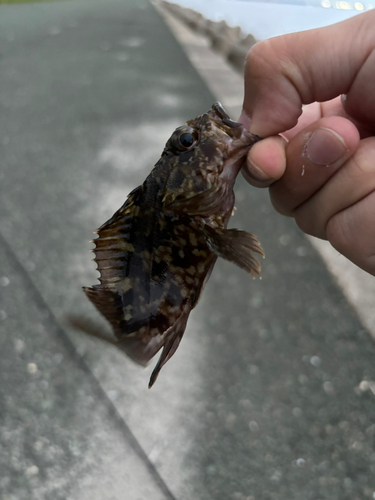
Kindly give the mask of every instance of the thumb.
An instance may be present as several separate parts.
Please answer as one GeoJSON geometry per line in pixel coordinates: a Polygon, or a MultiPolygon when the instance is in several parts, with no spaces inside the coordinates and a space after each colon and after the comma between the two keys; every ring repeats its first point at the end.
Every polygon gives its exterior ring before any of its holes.
{"type": "MultiPolygon", "coordinates": [[[[369,11],[337,24],[323,28],[286,35],[259,42],[252,47],[247,56],[245,70],[245,94],[243,108],[246,115],[251,118],[250,131],[262,137],[278,134],[295,126],[302,110],[302,105],[318,101],[323,102],[346,93],[345,110],[357,118],[375,116],[375,96],[368,100],[363,99],[364,91],[374,93],[373,84],[375,77],[375,66],[370,56],[375,53],[375,11],[369,11]]],[[[246,116],[239,119],[245,124],[246,116]]]]}

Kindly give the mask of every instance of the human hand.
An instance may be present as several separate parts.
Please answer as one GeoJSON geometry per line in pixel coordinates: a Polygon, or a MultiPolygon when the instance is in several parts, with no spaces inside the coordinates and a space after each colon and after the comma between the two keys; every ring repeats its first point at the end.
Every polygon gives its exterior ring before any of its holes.
{"type": "Polygon", "coordinates": [[[299,227],[307,233],[329,241],[340,252],[364,270],[375,275],[375,31],[375,11],[370,11],[329,27],[287,35],[260,42],[253,46],[247,57],[245,72],[245,88],[244,111],[239,121],[252,132],[266,139],[251,147],[243,173],[248,182],[259,187],[270,187],[271,202],[280,213],[294,217],[299,227]]]}

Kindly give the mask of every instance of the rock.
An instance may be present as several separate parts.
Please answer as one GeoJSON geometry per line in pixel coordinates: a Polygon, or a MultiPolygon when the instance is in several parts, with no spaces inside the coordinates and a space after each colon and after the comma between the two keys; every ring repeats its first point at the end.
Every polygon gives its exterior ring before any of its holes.
{"type": "Polygon", "coordinates": [[[237,44],[232,47],[227,56],[228,61],[235,69],[241,73],[243,73],[244,70],[245,60],[248,50],[247,48],[237,44]]]}
{"type": "Polygon", "coordinates": [[[197,12],[190,9],[187,9],[184,14],[184,20],[187,25],[192,29],[199,32],[204,32],[206,24],[206,20],[204,19],[203,15],[197,12]]]}
{"type": "Polygon", "coordinates": [[[244,47],[248,50],[256,43],[256,39],[255,38],[252,34],[248,34],[247,36],[241,39],[239,43],[240,45],[240,46],[244,47]]]}
{"type": "Polygon", "coordinates": [[[228,26],[226,22],[224,21],[216,22],[211,20],[207,20],[205,34],[211,39],[215,36],[220,35],[228,26]]]}
{"type": "Polygon", "coordinates": [[[183,12],[184,8],[178,4],[173,3],[163,0],[162,2],[162,6],[168,11],[175,15],[176,17],[181,18],[183,17],[183,12]]]}
{"type": "Polygon", "coordinates": [[[218,34],[216,34],[212,36],[211,41],[211,47],[225,57],[227,57],[229,53],[232,49],[235,44],[233,40],[226,36],[218,34]]]}
{"type": "Polygon", "coordinates": [[[240,27],[238,26],[228,26],[225,33],[224,34],[231,38],[231,39],[236,41],[241,40],[242,32],[240,27]]]}

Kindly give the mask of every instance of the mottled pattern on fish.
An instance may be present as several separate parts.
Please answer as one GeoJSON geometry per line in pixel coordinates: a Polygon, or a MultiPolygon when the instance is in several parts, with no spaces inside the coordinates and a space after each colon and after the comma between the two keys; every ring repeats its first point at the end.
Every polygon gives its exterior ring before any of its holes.
{"type": "Polygon", "coordinates": [[[86,294],[112,325],[120,347],[135,361],[144,365],[163,347],[162,353],[151,377],[149,387],[153,384],[161,368],[175,352],[183,335],[190,312],[195,306],[218,255],[235,263],[253,275],[260,275],[260,265],[251,252],[263,253],[256,237],[244,231],[226,228],[234,203],[233,184],[248,150],[259,138],[244,131],[242,125],[232,122],[219,103],[215,103],[211,110],[175,130],[165,147],[162,156],[143,184],[130,193],[125,203],[97,232],[99,237],[94,241],[96,258],[100,275],[100,284],[84,288],[86,294]]]}

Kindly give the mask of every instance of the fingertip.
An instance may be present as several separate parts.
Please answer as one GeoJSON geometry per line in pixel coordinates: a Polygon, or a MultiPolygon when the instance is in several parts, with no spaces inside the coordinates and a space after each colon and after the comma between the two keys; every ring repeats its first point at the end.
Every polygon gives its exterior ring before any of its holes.
{"type": "Polygon", "coordinates": [[[255,144],[248,153],[246,164],[243,168],[243,174],[246,180],[251,184],[257,187],[267,187],[280,178],[284,174],[286,166],[286,156],[285,152],[286,140],[279,136],[275,136],[263,140],[255,144]]]}
{"type": "Polygon", "coordinates": [[[335,133],[342,137],[343,141],[344,141],[348,151],[351,155],[357,148],[360,140],[360,135],[358,130],[354,123],[350,120],[346,118],[338,116],[331,116],[333,117],[321,118],[321,126],[331,129],[335,133]]]}

